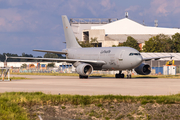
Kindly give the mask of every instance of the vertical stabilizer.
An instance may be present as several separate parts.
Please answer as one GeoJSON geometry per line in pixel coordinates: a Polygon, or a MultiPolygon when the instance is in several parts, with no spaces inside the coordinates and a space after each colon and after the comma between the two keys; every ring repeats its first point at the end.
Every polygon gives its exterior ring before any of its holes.
{"type": "Polygon", "coordinates": [[[73,32],[68,20],[67,16],[65,15],[63,15],[62,18],[63,25],[64,31],[66,42],[66,48],[81,48],[81,47],[76,40],[76,39],[73,32]]]}

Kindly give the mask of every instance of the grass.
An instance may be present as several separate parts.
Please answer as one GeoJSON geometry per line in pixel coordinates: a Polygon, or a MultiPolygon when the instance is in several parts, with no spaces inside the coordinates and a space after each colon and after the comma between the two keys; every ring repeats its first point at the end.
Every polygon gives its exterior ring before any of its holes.
{"type": "MultiPolygon", "coordinates": [[[[18,80],[27,79],[29,78],[23,77],[11,77],[8,79],[13,80],[18,80]]],[[[4,77],[4,80],[8,80],[7,76],[5,79],[4,77]]],[[[1,77],[0,80],[2,79],[1,77]]]]}
{"type": "MultiPolygon", "coordinates": [[[[10,77],[11,80],[18,80],[25,79],[29,79],[25,77],[10,77]]],[[[7,79],[6,77],[5,79],[7,79]]]]}
{"type": "Polygon", "coordinates": [[[78,76],[78,74],[74,73],[10,73],[13,75],[41,75],[54,76],[78,76]]]}
{"type": "MultiPolygon", "coordinates": [[[[25,106],[32,107],[36,105],[51,105],[55,106],[64,104],[81,105],[95,104],[99,105],[105,103],[110,103],[115,101],[118,103],[122,102],[131,103],[140,103],[145,104],[150,103],[169,104],[179,104],[180,102],[180,94],[173,95],[155,96],[132,96],[112,95],[102,95],[92,96],[72,95],[57,95],[45,94],[41,92],[34,92],[30,93],[26,92],[9,92],[4,93],[0,93],[0,119],[7,120],[9,119],[28,120],[29,118],[28,114],[25,108],[25,106]]],[[[61,108],[64,109],[66,108],[61,108]]]]}
{"type": "MultiPolygon", "coordinates": [[[[13,75],[40,75],[55,76],[79,76],[79,74],[75,73],[10,73],[13,75]]],[[[180,75],[132,75],[132,78],[172,78],[176,79],[180,78],[180,75]]],[[[89,76],[93,77],[115,77],[115,75],[105,74],[93,74],[89,76]]]]}

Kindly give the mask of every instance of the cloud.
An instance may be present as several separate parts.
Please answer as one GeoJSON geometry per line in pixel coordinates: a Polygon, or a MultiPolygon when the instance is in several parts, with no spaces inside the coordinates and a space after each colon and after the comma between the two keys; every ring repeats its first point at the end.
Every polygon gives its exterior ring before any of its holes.
{"type": "Polygon", "coordinates": [[[166,16],[174,14],[173,15],[180,13],[180,8],[179,10],[180,4],[179,0],[170,0],[172,1],[168,0],[153,0],[150,5],[150,8],[148,9],[145,8],[144,12],[139,13],[142,15],[149,14],[150,14],[154,16],[160,16],[158,17],[162,16],[166,16]]]}
{"type": "Polygon", "coordinates": [[[37,15],[37,12],[29,10],[30,11],[20,11],[19,9],[15,8],[9,8],[7,9],[0,9],[0,31],[3,32],[13,32],[22,31],[26,30],[31,31],[35,29],[36,29],[36,22],[32,20],[32,17],[35,15],[37,15]]]}
{"type": "MultiPolygon", "coordinates": [[[[61,15],[66,15],[70,18],[124,18],[124,11],[129,11],[130,15],[133,20],[145,19],[146,23],[148,23],[148,21],[152,21],[152,24],[154,24],[154,19],[163,20],[165,18],[169,20],[170,19],[169,15],[173,15],[178,16],[180,12],[180,4],[179,0],[154,0],[148,1],[139,0],[131,2],[127,1],[111,0],[88,0],[90,1],[84,0],[0,0],[0,36],[4,39],[8,41],[20,49],[20,45],[30,45],[26,48],[29,49],[38,48],[57,49],[61,50],[65,45],[61,43],[64,39],[64,33],[62,27],[61,15]],[[5,31],[9,35],[2,35],[5,31]],[[143,5],[146,3],[146,6],[143,5]]],[[[3,41],[0,45],[1,49],[3,46],[3,41]]]]}
{"type": "Polygon", "coordinates": [[[112,8],[113,7],[115,7],[115,5],[112,1],[108,0],[102,0],[100,4],[101,5],[105,8],[107,9],[105,10],[108,10],[112,8]]]}
{"type": "Polygon", "coordinates": [[[166,16],[168,15],[168,9],[167,11],[168,7],[167,9],[168,5],[168,1],[167,0],[163,0],[157,1],[158,0],[153,0],[153,2],[151,4],[151,9],[156,12],[154,13],[158,15],[160,14],[166,16]]]}
{"type": "Polygon", "coordinates": [[[131,7],[125,9],[125,11],[133,11],[133,12],[137,10],[138,10],[139,6],[137,5],[133,6],[129,6],[131,7]]]}

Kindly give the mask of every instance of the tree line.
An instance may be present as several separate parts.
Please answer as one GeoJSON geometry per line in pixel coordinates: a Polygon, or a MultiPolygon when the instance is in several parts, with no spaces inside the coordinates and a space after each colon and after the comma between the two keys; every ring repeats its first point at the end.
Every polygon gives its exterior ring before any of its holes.
{"type": "Polygon", "coordinates": [[[157,35],[152,37],[147,41],[145,41],[145,45],[144,45],[142,50],[141,51],[137,40],[136,41],[133,37],[129,36],[127,38],[126,42],[124,42],[116,46],[117,45],[113,45],[113,47],[122,46],[128,46],[136,49],[141,52],[173,52],[177,53],[175,52],[180,52],[180,33],[177,33],[171,36],[166,35],[162,34],[157,35]]]}

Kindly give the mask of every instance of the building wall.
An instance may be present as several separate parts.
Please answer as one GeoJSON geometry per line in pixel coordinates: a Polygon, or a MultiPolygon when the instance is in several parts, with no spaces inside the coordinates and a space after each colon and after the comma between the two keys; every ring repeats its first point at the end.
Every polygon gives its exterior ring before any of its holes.
{"type": "MultiPolygon", "coordinates": [[[[17,67],[18,68],[22,66],[22,64],[28,64],[26,65],[35,64],[33,65],[37,66],[37,63],[35,62],[7,62],[7,67],[17,67]]],[[[63,62],[59,63],[53,62],[55,63],[55,67],[59,67],[59,65],[72,65],[69,63],[63,62]]],[[[41,64],[46,64],[47,65],[49,63],[53,63],[51,62],[37,62],[41,64]]],[[[4,67],[4,62],[0,62],[0,67],[4,67]]]]}
{"type": "Polygon", "coordinates": [[[91,38],[97,38],[98,41],[104,41],[105,39],[105,30],[89,30],[89,40],[91,40],[91,38]]]}
{"type": "Polygon", "coordinates": [[[90,30],[91,28],[91,26],[100,26],[104,24],[71,24],[72,29],[75,35],[75,37],[77,37],[79,41],[83,41],[83,31],[86,30],[90,30]]]}

